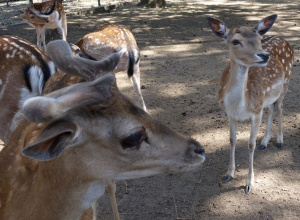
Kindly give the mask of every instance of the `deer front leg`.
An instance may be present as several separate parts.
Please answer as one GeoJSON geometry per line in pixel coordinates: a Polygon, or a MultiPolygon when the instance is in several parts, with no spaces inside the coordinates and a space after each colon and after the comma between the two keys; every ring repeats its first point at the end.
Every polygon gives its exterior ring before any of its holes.
{"type": "Polygon", "coordinates": [[[41,37],[43,41],[43,47],[46,52],[46,47],[45,34],[46,30],[44,26],[41,31],[41,37]]]}
{"type": "Polygon", "coordinates": [[[247,194],[251,193],[253,187],[254,181],[254,172],[253,168],[254,152],[256,145],[256,139],[259,129],[261,122],[262,114],[262,110],[261,113],[257,115],[254,115],[251,119],[251,123],[250,138],[248,143],[249,155],[249,168],[248,177],[246,182],[245,193],[247,194]]]}
{"type": "Polygon", "coordinates": [[[141,106],[142,106],[145,111],[147,111],[147,109],[143,98],[141,93],[140,78],[139,61],[135,64],[134,68],[134,72],[132,76],[132,79],[135,91],[138,97],[138,101],[141,106]]]}
{"type": "Polygon", "coordinates": [[[42,27],[38,26],[36,26],[36,30],[37,40],[37,46],[41,48],[41,35],[42,27]]]}
{"type": "Polygon", "coordinates": [[[116,192],[116,188],[115,181],[113,180],[108,184],[107,189],[109,193],[110,200],[113,213],[114,219],[115,220],[120,220],[119,213],[117,205],[116,196],[115,197],[116,192]]]}
{"type": "Polygon", "coordinates": [[[277,148],[281,150],[282,148],[283,150],[283,141],[282,124],[282,104],[283,98],[284,96],[282,95],[277,101],[276,107],[277,106],[278,121],[278,125],[277,142],[277,148]]]}
{"type": "Polygon", "coordinates": [[[270,104],[272,105],[268,106],[268,122],[266,132],[266,134],[263,139],[259,148],[257,149],[260,150],[264,150],[266,149],[271,136],[271,130],[273,119],[274,108],[274,104],[270,104]]]}
{"type": "Polygon", "coordinates": [[[227,173],[227,176],[226,176],[222,178],[222,182],[225,183],[233,179],[234,178],[235,168],[235,156],[236,138],[236,131],[237,121],[229,116],[230,135],[230,160],[227,173]]]}

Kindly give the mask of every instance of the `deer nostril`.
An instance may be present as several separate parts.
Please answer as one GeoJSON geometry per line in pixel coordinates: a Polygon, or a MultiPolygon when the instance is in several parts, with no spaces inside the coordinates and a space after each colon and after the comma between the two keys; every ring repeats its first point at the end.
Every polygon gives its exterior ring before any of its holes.
{"type": "Polygon", "coordinates": [[[205,149],[196,141],[192,139],[189,141],[189,145],[191,146],[191,144],[194,150],[194,153],[204,156],[205,156],[205,149]]]}
{"type": "Polygon", "coordinates": [[[269,54],[267,53],[260,53],[262,54],[257,54],[257,56],[261,58],[263,62],[267,62],[269,59],[269,54]]]}
{"type": "Polygon", "coordinates": [[[199,154],[203,156],[205,155],[205,149],[200,146],[199,147],[195,147],[197,148],[193,151],[197,154],[199,154]]]}

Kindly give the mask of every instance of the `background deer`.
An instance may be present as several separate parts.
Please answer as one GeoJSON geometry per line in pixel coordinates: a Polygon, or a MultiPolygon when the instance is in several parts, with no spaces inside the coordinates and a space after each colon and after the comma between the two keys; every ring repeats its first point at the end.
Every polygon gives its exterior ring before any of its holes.
{"type": "Polygon", "coordinates": [[[139,64],[140,60],[140,52],[135,39],[132,33],[127,29],[120,27],[116,25],[108,25],[101,28],[97,31],[86,35],[74,44],[82,51],[78,51],[78,55],[91,59],[100,60],[108,56],[116,51],[121,49],[125,49],[126,51],[117,67],[114,72],[127,71],[128,77],[132,77],[132,79],[135,91],[138,97],[138,102],[143,108],[146,112],[146,107],[141,93],[139,64]]]}
{"type": "Polygon", "coordinates": [[[255,28],[249,28],[244,26],[227,30],[225,23],[217,19],[209,17],[208,22],[213,32],[219,37],[225,40],[229,46],[229,55],[230,61],[223,72],[221,77],[218,100],[220,105],[226,112],[229,118],[230,132],[230,161],[227,176],[222,179],[224,183],[229,181],[234,177],[235,167],[236,126],[238,121],[242,121],[251,118],[251,123],[250,138],[248,143],[250,162],[249,171],[245,191],[247,194],[251,192],[254,182],[253,160],[257,134],[260,126],[264,107],[268,107],[268,122],[266,134],[261,143],[260,150],[266,149],[268,143],[270,139],[272,119],[275,103],[278,113],[278,123],[277,146],[281,150],[283,146],[283,137],[281,124],[282,112],[282,102],[287,90],[292,69],[293,63],[293,49],[288,42],[283,39],[274,36],[263,39],[261,36],[265,34],[272,26],[278,15],[272,15],[261,20],[255,28]]]}
{"type": "Polygon", "coordinates": [[[66,41],[67,31],[67,21],[66,16],[63,5],[57,1],[53,0],[54,1],[48,1],[40,3],[34,3],[30,0],[30,4],[25,10],[21,12],[21,18],[27,22],[31,26],[35,27],[37,36],[37,44],[41,49],[43,41],[43,47],[46,51],[45,33],[46,29],[56,29],[56,28],[60,29],[62,35],[62,39],[66,41]]]}
{"type": "Polygon", "coordinates": [[[29,42],[21,38],[10,36],[0,36],[0,58],[1,62],[0,67],[0,87],[1,91],[0,102],[1,109],[0,120],[1,125],[0,128],[0,139],[5,143],[7,143],[12,133],[15,129],[18,123],[22,118],[21,113],[21,109],[25,100],[31,97],[41,95],[46,82],[56,71],[54,64],[45,52],[29,42]]]}
{"type": "Polygon", "coordinates": [[[204,150],[197,141],[183,136],[157,122],[141,109],[134,105],[118,91],[114,76],[109,74],[100,77],[104,72],[109,73],[115,68],[122,55],[122,51],[114,54],[102,61],[93,61],[73,56],[68,44],[63,41],[49,42],[47,50],[56,66],[66,73],[60,72],[55,74],[47,81],[44,91],[45,95],[31,98],[26,100],[23,106],[23,114],[29,121],[25,119],[21,120],[5,147],[0,154],[0,219],[82,219],[91,219],[91,213],[87,211],[103,193],[105,186],[115,179],[126,179],[152,175],[166,171],[179,170],[188,170],[202,163],[205,158],[204,150]],[[77,79],[79,83],[65,87],[71,74],[79,75],[77,79]]]}

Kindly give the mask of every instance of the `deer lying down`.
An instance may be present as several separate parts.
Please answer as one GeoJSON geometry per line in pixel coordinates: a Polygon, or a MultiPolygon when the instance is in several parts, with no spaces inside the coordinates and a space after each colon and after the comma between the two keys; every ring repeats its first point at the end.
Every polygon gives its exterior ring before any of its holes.
{"type": "Polygon", "coordinates": [[[125,49],[126,51],[120,61],[114,72],[127,71],[128,77],[132,79],[134,88],[138,98],[138,102],[143,108],[146,112],[146,106],[141,93],[140,76],[140,71],[139,67],[140,59],[140,51],[138,47],[134,36],[128,29],[120,27],[116,25],[108,25],[99,29],[98,31],[87,34],[75,43],[79,50],[77,49],[78,55],[91,59],[97,60],[101,60],[121,49],[125,49]]]}
{"type": "Polygon", "coordinates": [[[54,1],[48,1],[40,3],[34,3],[30,0],[30,5],[23,11],[21,11],[21,18],[36,29],[37,39],[37,45],[42,49],[42,42],[44,50],[46,50],[45,33],[46,29],[56,29],[56,28],[60,29],[62,35],[62,39],[66,41],[67,31],[67,23],[66,14],[63,5],[57,1],[53,0],[54,1]]]}
{"type": "Polygon", "coordinates": [[[49,78],[45,88],[46,95],[28,99],[23,106],[23,114],[29,121],[25,119],[20,122],[0,155],[0,219],[12,220],[35,219],[43,220],[64,219],[92,219],[85,211],[90,208],[102,194],[108,181],[143,177],[167,171],[188,170],[201,164],[205,158],[204,150],[196,140],[185,137],[156,121],[145,112],[131,103],[127,98],[120,93],[116,85],[114,76],[109,74],[99,77],[103,72],[108,73],[114,69],[123,53],[117,53],[102,61],[93,61],[75,57],[67,43],[63,41],[53,41],[48,44],[47,50],[55,65],[67,74],[49,78]],[[70,77],[68,74],[80,75],[87,81],[56,90],[59,86],[64,87],[66,82],[60,83],[70,77]]]}

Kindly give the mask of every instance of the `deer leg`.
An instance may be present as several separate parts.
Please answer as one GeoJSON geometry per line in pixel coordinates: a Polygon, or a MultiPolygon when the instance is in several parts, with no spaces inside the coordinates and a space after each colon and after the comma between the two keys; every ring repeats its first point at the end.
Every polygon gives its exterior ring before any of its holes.
{"type": "Polygon", "coordinates": [[[283,95],[278,98],[280,99],[278,99],[276,104],[278,117],[278,125],[277,142],[277,148],[281,150],[282,148],[283,150],[283,141],[282,124],[282,107],[283,95]]]}
{"type": "Polygon", "coordinates": [[[235,168],[235,156],[236,138],[236,133],[237,121],[229,116],[230,134],[230,160],[228,168],[227,175],[226,176],[222,178],[222,182],[225,183],[233,179],[234,178],[235,168]]]}
{"type": "Polygon", "coordinates": [[[114,220],[120,220],[119,213],[118,209],[117,204],[115,193],[116,193],[116,188],[115,181],[113,180],[108,184],[107,189],[108,190],[111,204],[114,218],[114,220]]]}
{"type": "Polygon", "coordinates": [[[66,42],[66,35],[64,30],[61,26],[60,28],[62,35],[62,40],[65,40],[66,42]]]}
{"type": "Polygon", "coordinates": [[[248,143],[249,155],[249,169],[248,176],[245,189],[245,193],[247,194],[251,193],[253,187],[254,181],[254,172],[253,168],[254,152],[256,145],[256,139],[259,129],[261,123],[262,111],[261,112],[261,113],[252,117],[251,122],[250,138],[248,143]]]}
{"type": "Polygon", "coordinates": [[[46,46],[45,37],[45,33],[46,29],[43,27],[41,31],[41,37],[43,41],[43,47],[46,52],[46,46]]]}
{"type": "Polygon", "coordinates": [[[140,80],[140,75],[139,64],[139,60],[137,64],[136,62],[134,69],[134,72],[132,76],[132,79],[135,91],[138,97],[138,101],[145,111],[147,111],[146,105],[145,104],[141,93],[140,80]]]}
{"type": "Polygon", "coordinates": [[[36,27],[37,42],[37,46],[41,48],[41,28],[37,26],[36,27]]]}
{"type": "Polygon", "coordinates": [[[92,207],[93,213],[93,220],[97,220],[97,202],[95,202],[92,207]]]}
{"type": "Polygon", "coordinates": [[[272,105],[268,106],[268,122],[266,132],[266,134],[263,139],[259,148],[257,149],[260,150],[264,150],[266,149],[271,136],[271,130],[273,118],[274,108],[274,104],[270,104],[272,105]]]}

